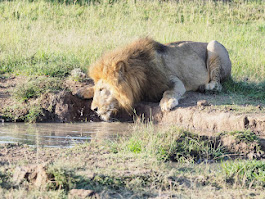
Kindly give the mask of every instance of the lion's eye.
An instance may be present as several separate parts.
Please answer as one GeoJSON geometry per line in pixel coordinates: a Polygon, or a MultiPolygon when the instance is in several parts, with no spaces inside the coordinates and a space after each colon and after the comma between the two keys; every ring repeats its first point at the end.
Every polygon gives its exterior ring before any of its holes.
{"type": "Polygon", "coordinates": [[[100,88],[99,90],[100,92],[103,91],[103,88],[100,88]]]}

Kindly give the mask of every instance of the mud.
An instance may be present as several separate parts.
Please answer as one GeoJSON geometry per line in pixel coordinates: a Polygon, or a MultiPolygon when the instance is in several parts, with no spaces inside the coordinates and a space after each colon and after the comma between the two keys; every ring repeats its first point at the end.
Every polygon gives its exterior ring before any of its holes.
{"type": "MultiPolygon", "coordinates": [[[[226,103],[230,100],[231,96],[199,93],[197,92],[187,92],[179,102],[179,106],[175,109],[166,113],[161,112],[160,108],[158,103],[142,102],[135,105],[135,114],[129,115],[124,112],[119,112],[113,120],[124,122],[139,120],[152,121],[155,123],[170,125],[174,124],[186,129],[206,133],[212,133],[226,131],[240,131],[248,129],[256,133],[261,136],[265,136],[265,111],[263,103],[256,106],[256,110],[250,112],[244,111],[244,107],[249,105],[240,105],[244,112],[234,111],[233,108],[225,107],[226,103]],[[219,106],[225,106],[220,109],[219,106]]],[[[37,122],[73,122],[78,121],[99,122],[100,119],[90,108],[92,100],[81,99],[76,95],[78,90],[85,86],[92,86],[93,82],[90,80],[82,83],[74,81],[68,80],[64,82],[65,90],[57,93],[48,93],[43,95],[38,99],[43,113],[37,118],[37,122]]],[[[9,106],[15,103],[10,96],[10,88],[12,88],[23,81],[23,78],[9,78],[7,79],[1,79],[0,98],[0,116],[5,121],[9,121],[10,119],[3,116],[1,113],[5,106],[9,106]]],[[[15,114],[23,116],[28,113],[28,110],[21,109],[15,114]]]]}

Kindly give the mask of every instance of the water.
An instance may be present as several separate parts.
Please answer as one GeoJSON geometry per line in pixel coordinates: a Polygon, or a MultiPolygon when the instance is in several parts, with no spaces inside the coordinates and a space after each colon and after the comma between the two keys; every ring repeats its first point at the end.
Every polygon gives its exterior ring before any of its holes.
{"type": "Polygon", "coordinates": [[[98,123],[38,123],[34,124],[18,123],[4,123],[0,124],[0,143],[17,143],[26,144],[31,146],[44,147],[71,147],[77,144],[87,142],[94,138],[105,139],[110,139],[114,136],[124,134],[130,129],[131,125],[126,123],[110,123],[100,122],[98,123]]]}

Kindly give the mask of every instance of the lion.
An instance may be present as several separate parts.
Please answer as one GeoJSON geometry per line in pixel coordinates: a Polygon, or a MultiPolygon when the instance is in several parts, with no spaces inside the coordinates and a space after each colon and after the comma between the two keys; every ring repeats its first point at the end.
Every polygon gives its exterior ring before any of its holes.
{"type": "Polygon", "coordinates": [[[166,112],[171,110],[178,106],[179,100],[186,91],[195,91],[204,89],[211,91],[221,91],[222,87],[221,82],[231,76],[231,63],[228,52],[224,46],[215,40],[208,43],[185,41],[173,42],[175,43],[162,44],[148,37],[138,39],[125,47],[119,48],[104,55],[93,65],[89,69],[89,75],[94,81],[94,87],[89,89],[84,89],[79,92],[79,96],[85,98],[93,98],[91,109],[97,113],[103,121],[110,121],[112,117],[118,110],[123,109],[130,113],[132,112],[135,103],[142,101],[158,101],[162,111],[166,112]]]}

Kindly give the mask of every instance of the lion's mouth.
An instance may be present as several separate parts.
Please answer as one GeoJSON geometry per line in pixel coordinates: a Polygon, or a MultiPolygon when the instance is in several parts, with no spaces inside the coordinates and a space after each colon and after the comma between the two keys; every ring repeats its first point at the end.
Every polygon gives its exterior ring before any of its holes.
{"type": "Polygon", "coordinates": [[[102,120],[107,122],[111,122],[111,118],[113,111],[112,110],[108,110],[102,113],[100,112],[97,112],[97,114],[102,120]]]}

